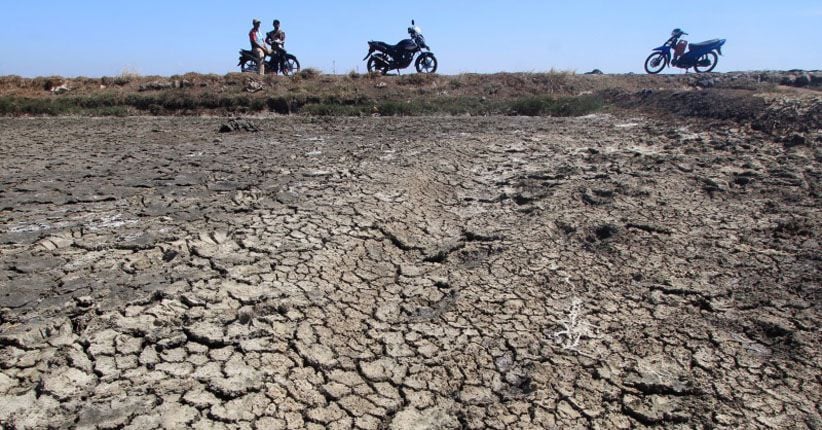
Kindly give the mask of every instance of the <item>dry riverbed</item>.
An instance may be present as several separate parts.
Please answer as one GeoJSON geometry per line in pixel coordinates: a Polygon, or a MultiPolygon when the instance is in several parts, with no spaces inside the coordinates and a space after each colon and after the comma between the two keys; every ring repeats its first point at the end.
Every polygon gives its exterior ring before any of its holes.
{"type": "Polygon", "coordinates": [[[598,114],[577,118],[256,118],[260,132],[219,133],[220,118],[106,118],[0,119],[0,427],[133,429],[420,428],[820,428],[820,172],[819,137],[780,139],[740,126],[598,114]]]}

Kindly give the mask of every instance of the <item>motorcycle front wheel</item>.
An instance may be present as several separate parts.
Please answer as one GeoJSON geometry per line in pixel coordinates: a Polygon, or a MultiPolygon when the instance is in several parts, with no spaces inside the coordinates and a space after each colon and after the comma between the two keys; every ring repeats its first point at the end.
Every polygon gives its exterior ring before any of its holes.
{"type": "Polygon", "coordinates": [[[666,60],[665,55],[660,52],[655,52],[648,57],[645,62],[645,71],[649,74],[658,74],[665,68],[666,64],[666,60]]]}
{"type": "Polygon", "coordinates": [[[699,73],[707,73],[713,71],[717,65],[718,61],[718,55],[714,52],[709,52],[701,57],[694,66],[694,70],[699,73]]]}
{"type": "Polygon", "coordinates": [[[243,61],[240,63],[241,72],[246,73],[257,73],[258,69],[257,62],[253,60],[247,59],[243,61]]]}
{"type": "Polygon", "coordinates": [[[433,54],[429,53],[424,53],[417,58],[415,65],[416,69],[418,73],[431,74],[437,72],[438,63],[436,58],[433,54]]]}
{"type": "Polygon", "coordinates": [[[387,64],[382,60],[374,57],[370,57],[367,63],[367,69],[369,73],[375,73],[381,75],[385,75],[389,71],[387,64]]]}
{"type": "Polygon", "coordinates": [[[285,60],[281,66],[283,75],[288,76],[292,76],[299,72],[301,68],[298,59],[293,55],[287,53],[285,60]]]}

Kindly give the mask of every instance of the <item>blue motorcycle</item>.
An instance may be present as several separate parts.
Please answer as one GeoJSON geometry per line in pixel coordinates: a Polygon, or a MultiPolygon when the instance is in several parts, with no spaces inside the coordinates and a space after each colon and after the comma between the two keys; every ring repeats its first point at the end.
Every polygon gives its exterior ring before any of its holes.
{"type": "Polygon", "coordinates": [[[722,55],[721,47],[726,43],[725,39],[717,39],[689,45],[687,41],[679,39],[684,35],[688,35],[680,29],[675,29],[670,39],[662,46],[654,49],[652,54],[645,60],[645,71],[650,74],[659,74],[667,65],[688,70],[692,68],[699,73],[705,73],[713,71],[717,65],[718,55],[722,55]]]}

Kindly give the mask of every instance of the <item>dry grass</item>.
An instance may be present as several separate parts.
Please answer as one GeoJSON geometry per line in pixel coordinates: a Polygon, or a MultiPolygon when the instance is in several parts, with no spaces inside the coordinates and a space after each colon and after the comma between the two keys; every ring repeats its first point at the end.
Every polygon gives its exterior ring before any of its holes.
{"type": "Polygon", "coordinates": [[[72,78],[48,77],[27,79],[16,76],[0,77],[0,115],[56,115],[97,113],[103,110],[116,114],[195,115],[204,113],[225,114],[271,110],[280,113],[297,113],[347,115],[381,114],[386,115],[423,115],[434,114],[578,116],[593,112],[609,104],[625,103],[619,99],[648,87],[680,90],[689,77],[681,76],[610,76],[606,78],[577,75],[571,71],[552,70],[546,73],[502,73],[490,75],[464,74],[454,76],[410,74],[399,76],[375,76],[353,72],[343,76],[324,75],[309,67],[293,77],[269,75],[262,79],[246,74],[207,75],[191,73],[174,77],[142,76],[127,70],[117,76],[98,78],[72,78]],[[246,82],[251,78],[258,79],[263,88],[253,94],[246,92],[246,82]],[[56,95],[48,90],[65,83],[69,91],[56,95]],[[151,87],[153,83],[170,84],[151,87]]]}

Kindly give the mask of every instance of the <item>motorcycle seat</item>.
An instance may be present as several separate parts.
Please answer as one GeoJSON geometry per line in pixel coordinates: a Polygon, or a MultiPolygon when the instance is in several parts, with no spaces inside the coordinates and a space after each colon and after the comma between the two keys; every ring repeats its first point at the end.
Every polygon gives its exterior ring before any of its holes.
{"type": "Polygon", "coordinates": [[[697,49],[709,47],[709,46],[718,44],[721,41],[718,39],[714,39],[712,40],[706,41],[699,43],[691,43],[689,46],[690,50],[695,50],[697,49]]]}
{"type": "Polygon", "coordinates": [[[399,43],[392,45],[384,42],[378,41],[374,41],[370,42],[380,49],[386,51],[393,52],[397,52],[410,49],[410,45],[416,46],[410,39],[406,39],[399,42],[399,43]]]}

